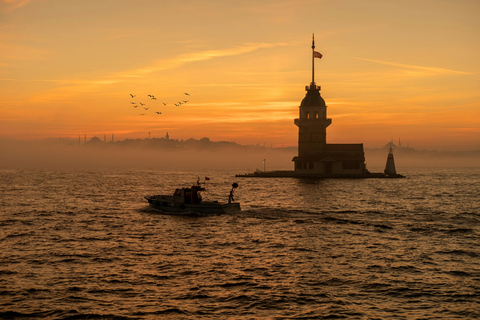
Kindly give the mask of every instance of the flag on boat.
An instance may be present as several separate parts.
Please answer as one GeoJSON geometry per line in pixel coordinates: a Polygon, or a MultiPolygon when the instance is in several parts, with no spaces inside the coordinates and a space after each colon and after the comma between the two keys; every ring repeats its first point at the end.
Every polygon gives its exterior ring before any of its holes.
{"type": "Polygon", "coordinates": [[[321,59],[322,58],[322,54],[316,51],[314,51],[314,58],[317,58],[321,59]]]}

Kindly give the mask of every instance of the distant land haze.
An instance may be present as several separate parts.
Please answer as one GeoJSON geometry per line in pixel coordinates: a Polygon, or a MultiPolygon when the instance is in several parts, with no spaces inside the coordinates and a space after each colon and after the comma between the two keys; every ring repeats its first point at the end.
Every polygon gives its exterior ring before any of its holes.
{"type": "MultiPolygon", "coordinates": [[[[53,168],[86,167],[105,167],[150,168],[148,167],[201,169],[229,168],[233,170],[249,172],[256,170],[293,169],[292,159],[297,153],[297,147],[273,147],[265,144],[243,145],[229,141],[213,141],[208,138],[197,139],[191,138],[184,140],[163,137],[159,138],[128,139],[103,142],[106,137],[91,137],[85,142],[85,136],[80,139],[62,138],[54,138],[39,140],[14,140],[0,139],[0,168],[44,167],[53,168]]],[[[365,148],[365,153],[367,169],[381,171],[385,165],[389,148],[393,147],[397,170],[407,167],[480,167],[480,150],[460,151],[442,151],[418,149],[410,147],[401,147],[390,141],[377,148],[365,148]]]]}

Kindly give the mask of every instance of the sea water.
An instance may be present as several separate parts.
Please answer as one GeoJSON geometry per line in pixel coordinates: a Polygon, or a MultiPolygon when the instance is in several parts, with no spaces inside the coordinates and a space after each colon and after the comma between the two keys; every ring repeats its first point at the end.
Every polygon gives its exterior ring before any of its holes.
{"type": "Polygon", "coordinates": [[[0,170],[0,319],[158,319],[475,319],[480,317],[480,168],[444,169],[405,169],[406,179],[361,179],[315,180],[288,178],[235,178],[235,170],[174,171],[155,169],[84,169],[58,170],[36,169],[0,170]],[[207,216],[174,216],[161,214],[147,206],[144,195],[173,193],[176,187],[190,186],[198,180],[207,184],[203,199],[226,201],[233,182],[240,184],[235,191],[235,200],[241,203],[242,211],[234,214],[207,216]]]}

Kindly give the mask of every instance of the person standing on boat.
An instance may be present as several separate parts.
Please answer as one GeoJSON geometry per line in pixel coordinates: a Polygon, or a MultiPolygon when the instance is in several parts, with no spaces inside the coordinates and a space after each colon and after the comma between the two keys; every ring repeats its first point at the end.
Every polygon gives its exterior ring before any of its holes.
{"type": "Polygon", "coordinates": [[[234,201],[233,194],[234,189],[238,187],[238,184],[237,183],[233,183],[232,186],[232,188],[229,195],[229,199],[228,202],[229,204],[234,201]]]}

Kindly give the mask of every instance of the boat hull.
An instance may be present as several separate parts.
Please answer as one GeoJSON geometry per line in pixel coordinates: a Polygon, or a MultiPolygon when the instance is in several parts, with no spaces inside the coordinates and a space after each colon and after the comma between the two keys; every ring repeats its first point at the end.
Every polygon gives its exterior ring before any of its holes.
{"type": "Polygon", "coordinates": [[[163,196],[149,196],[144,198],[149,202],[150,206],[163,212],[170,214],[188,215],[189,214],[220,214],[231,213],[236,212],[241,210],[240,203],[232,202],[231,203],[225,202],[203,202],[195,204],[189,203],[180,203],[173,201],[168,201],[167,197],[163,196]]]}

